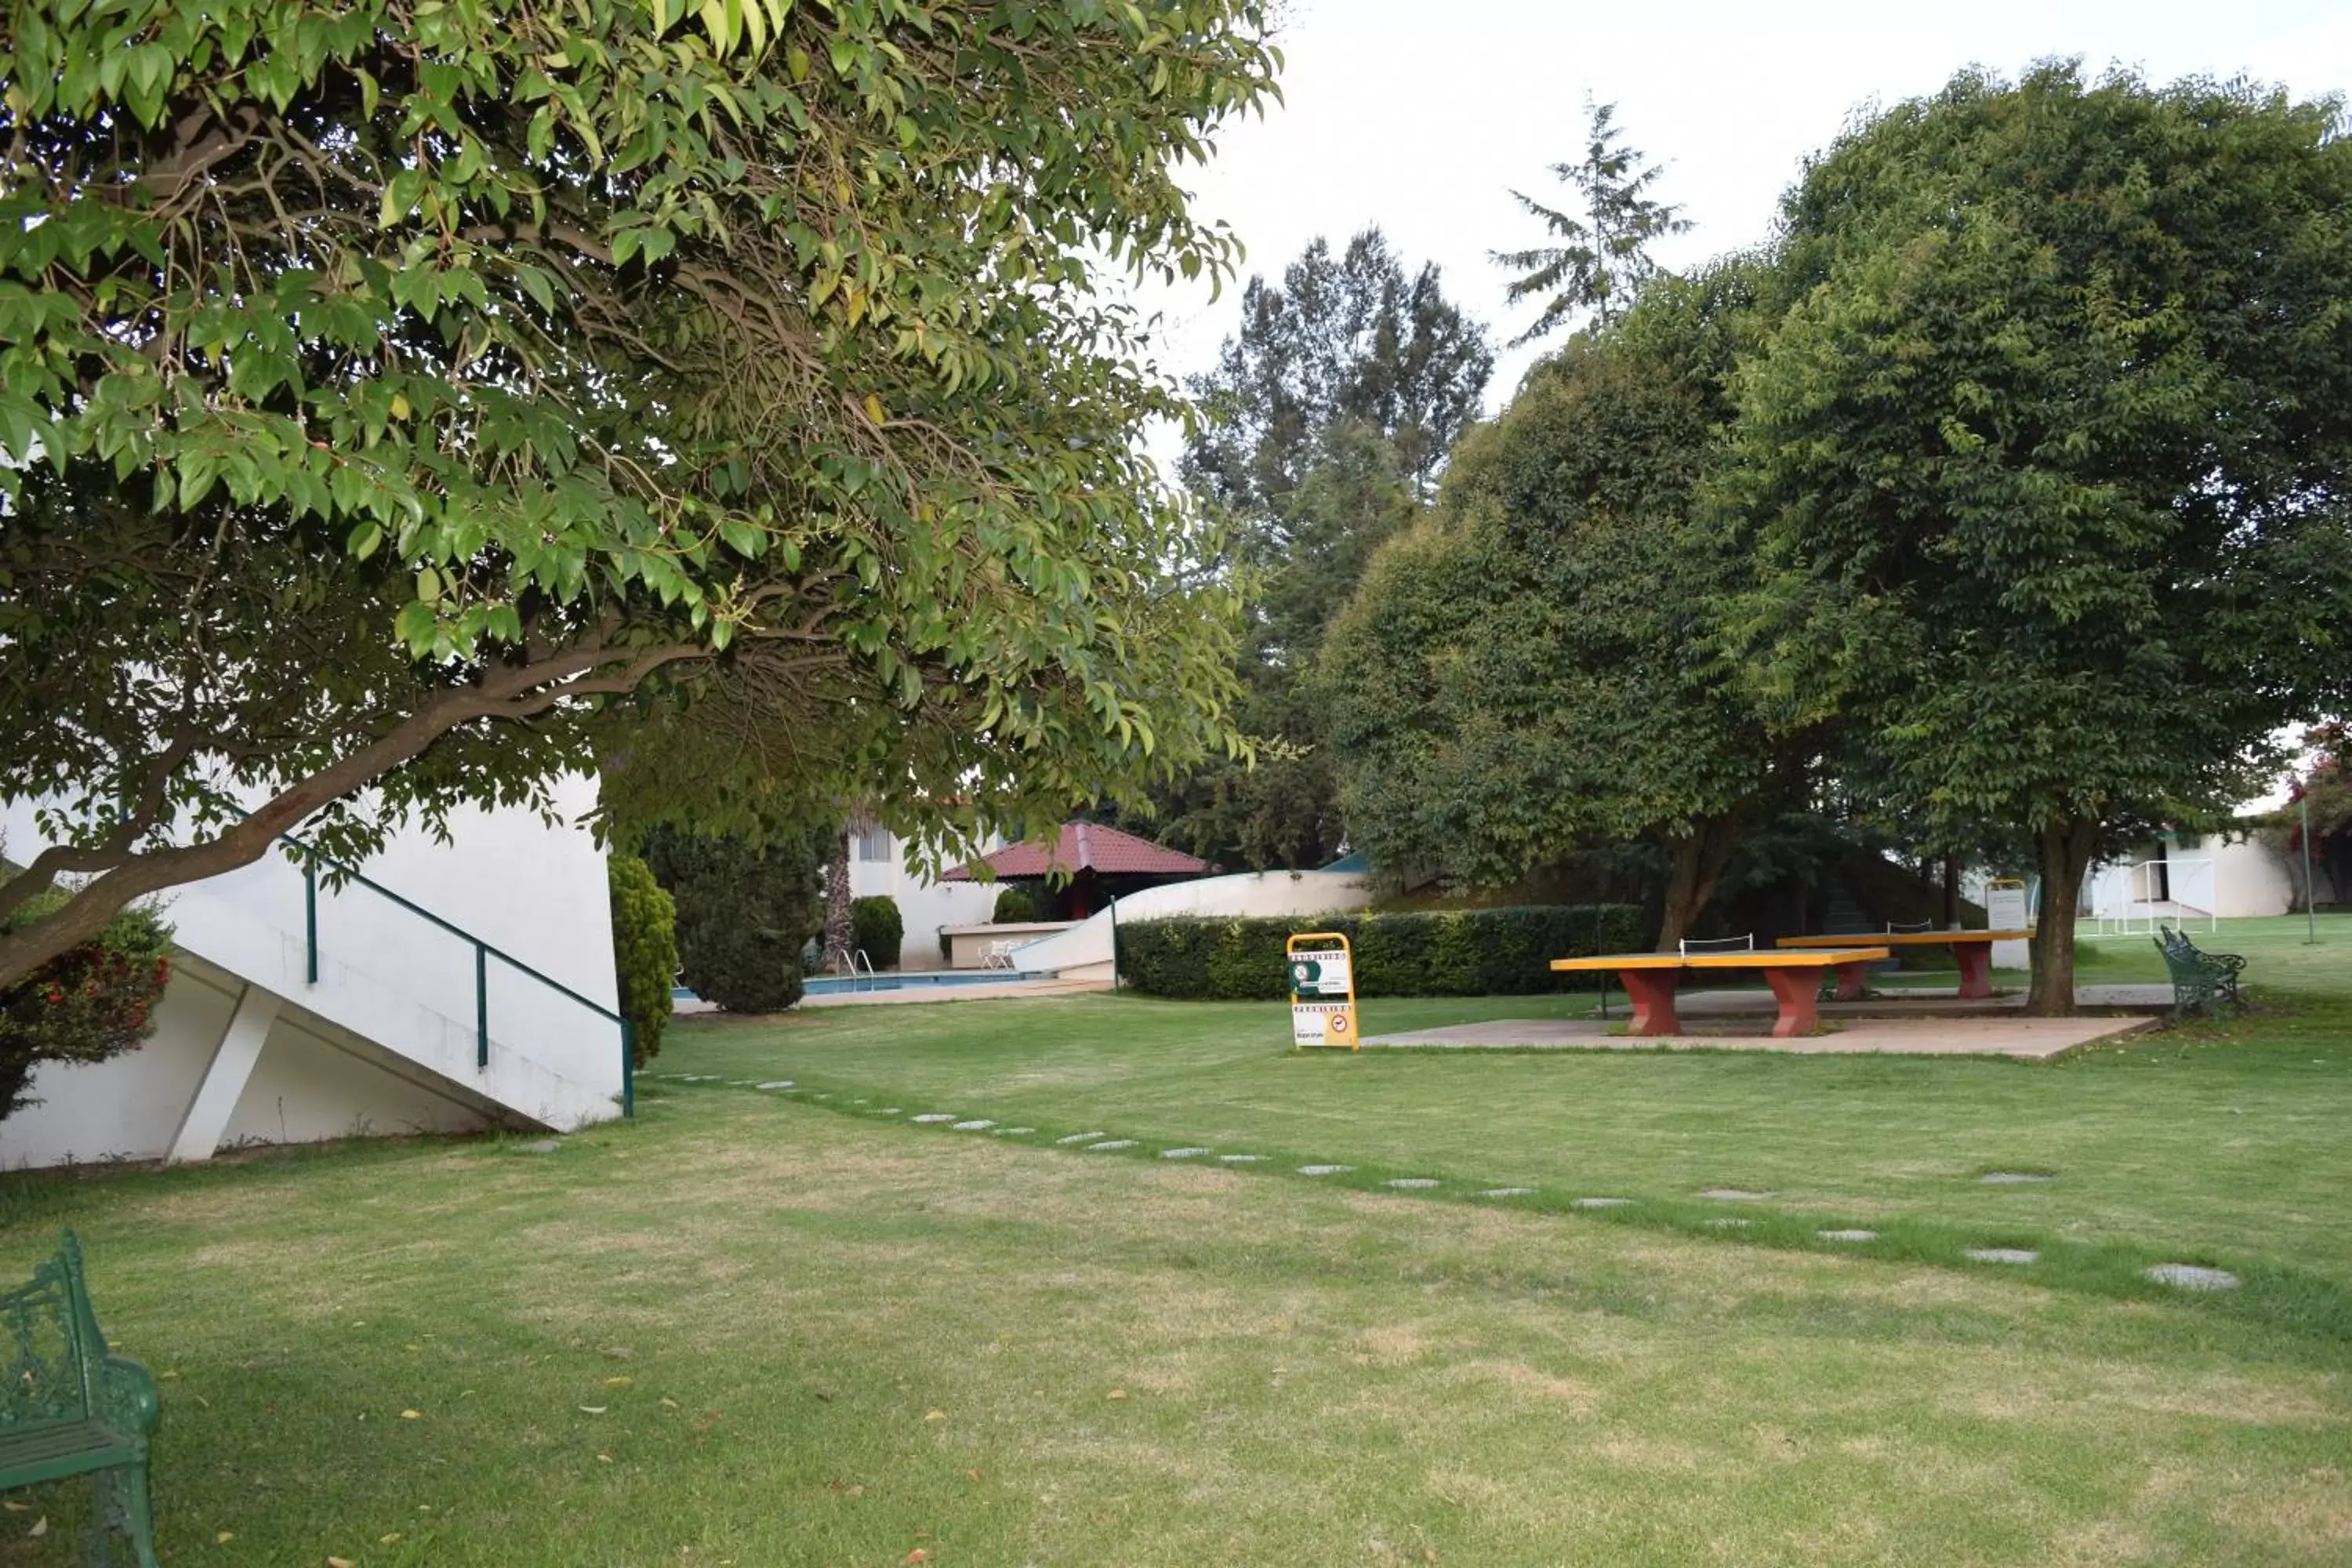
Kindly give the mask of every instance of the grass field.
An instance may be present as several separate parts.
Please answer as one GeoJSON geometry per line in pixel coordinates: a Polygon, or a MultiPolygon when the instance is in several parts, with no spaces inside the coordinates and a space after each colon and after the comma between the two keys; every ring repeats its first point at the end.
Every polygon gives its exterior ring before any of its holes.
{"type": "MultiPolygon", "coordinates": [[[[353,1564],[2095,1563],[2352,1562],[2352,1249],[2338,1218],[2352,1168],[2352,920],[2311,951],[2281,928],[2226,929],[2211,944],[2250,952],[2262,1010],[2050,1065],[1706,1055],[1290,1056],[1279,1010],[1094,999],[840,1009],[778,1021],[681,1026],[659,1068],[719,1081],[647,1081],[637,1123],[591,1131],[538,1155],[519,1140],[416,1142],[269,1155],[199,1170],[0,1181],[0,1267],[19,1275],[68,1223],[85,1237],[101,1318],[165,1380],[159,1497],[167,1563],[353,1564]],[[2244,1275],[2238,1292],[2186,1297],[2138,1280],[2148,1259],[2216,1262],[2244,1275]],[[2031,1268],[1966,1264],[1954,1248],[1991,1241],[2044,1248],[2031,1268]],[[1176,1144],[1282,1156],[1244,1169],[1156,1157],[1176,1144]],[[906,1125],[909,1115],[951,1111],[1037,1132],[906,1125]],[[1052,1146],[1081,1130],[1137,1140],[1117,1152],[1052,1146]],[[1814,1237],[1833,1220],[1883,1232],[1857,1248],[1814,1237]],[[1736,1206],[1695,1196],[1716,1184],[1775,1193],[1736,1206]],[[1990,1168],[2050,1173],[2048,1184],[1988,1188],[1990,1168]],[[1391,1174],[1437,1178],[1426,1193],[1381,1190],[1391,1174]],[[1358,1168],[1315,1180],[1293,1169],[1315,1159],[1358,1168]],[[1567,1207],[1589,1194],[1636,1200],[1602,1212],[1567,1207]]],[[[22,1495],[0,1521],[0,1564],[70,1563],[79,1502],[70,1488],[22,1495]]],[[[1512,1000],[1372,1004],[1381,1029],[1531,1011],[1512,1000]]],[[[2086,978],[2137,978],[2126,943],[2086,978]]]]}

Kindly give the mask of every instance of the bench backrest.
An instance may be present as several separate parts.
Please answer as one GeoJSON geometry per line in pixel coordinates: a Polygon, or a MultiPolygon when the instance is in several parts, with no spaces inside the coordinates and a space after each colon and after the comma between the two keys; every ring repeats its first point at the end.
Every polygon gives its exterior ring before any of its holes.
{"type": "Polygon", "coordinates": [[[6,1340],[0,1346],[5,1377],[0,1387],[0,1430],[87,1418],[90,1412],[90,1367],[107,1353],[88,1300],[78,1242],[69,1231],[62,1239],[58,1255],[37,1267],[29,1283],[0,1294],[0,1324],[5,1325],[6,1340]]]}

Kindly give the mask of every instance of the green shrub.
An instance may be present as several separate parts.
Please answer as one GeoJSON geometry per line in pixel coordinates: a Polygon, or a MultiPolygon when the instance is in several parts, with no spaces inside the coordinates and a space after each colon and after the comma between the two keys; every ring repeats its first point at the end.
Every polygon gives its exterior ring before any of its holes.
{"type": "Polygon", "coordinates": [[[792,1006],[803,994],[801,949],[822,928],[821,874],[827,846],[821,836],[765,847],[661,828],[648,836],[645,857],[656,879],[675,900],[679,975],[698,996],[732,1013],[768,1013],[792,1006]]]}
{"type": "Polygon", "coordinates": [[[615,969],[621,1011],[633,1024],[633,1065],[641,1067],[659,1053],[662,1035],[673,1011],[673,990],[678,968],[676,909],[672,896],[662,889],[644,859],[615,853],[607,858],[615,969]]]}
{"type": "Polygon", "coordinates": [[[854,899],[852,906],[853,932],[852,950],[864,952],[876,967],[895,967],[899,962],[904,936],[903,917],[894,899],[885,895],[854,899]]]}
{"type": "MultiPolygon", "coordinates": [[[[21,980],[0,990],[0,1121],[31,1102],[25,1091],[35,1068],[43,1061],[100,1062],[134,1048],[153,1033],[153,1010],[170,979],[171,929],[150,906],[134,905],[121,911],[94,939],[60,953],[21,980]]],[[[14,932],[58,911],[69,895],[54,889],[33,896],[11,914],[0,929],[14,932]]]]}
{"type": "Polygon", "coordinates": [[[1331,931],[1348,936],[1352,950],[1357,993],[1361,996],[1517,994],[1598,987],[1599,975],[1557,974],[1548,967],[1552,959],[1633,950],[1642,943],[1642,914],[1635,905],[1537,906],[1454,911],[1336,914],[1289,918],[1181,918],[1121,923],[1118,929],[1118,970],[1123,984],[1148,995],[1202,1000],[1277,999],[1286,994],[1284,958],[1286,940],[1294,933],[1331,931]]]}
{"type": "Polygon", "coordinates": [[[1024,923],[1037,920],[1036,900],[1030,889],[1017,886],[1009,886],[998,891],[991,919],[991,923],[1024,923]]]}

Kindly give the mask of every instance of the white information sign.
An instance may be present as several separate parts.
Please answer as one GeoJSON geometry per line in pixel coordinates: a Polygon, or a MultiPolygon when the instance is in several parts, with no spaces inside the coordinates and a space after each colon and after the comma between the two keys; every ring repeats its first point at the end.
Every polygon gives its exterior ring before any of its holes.
{"type": "MultiPolygon", "coordinates": [[[[2027,886],[2021,881],[2004,879],[1992,882],[1987,888],[1986,905],[1989,926],[1994,930],[2022,930],[2028,928],[2027,886]]],[[[2024,968],[2029,964],[2028,943],[2022,940],[1992,942],[1990,949],[1990,963],[1999,968],[2024,968]]]]}
{"type": "Polygon", "coordinates": [[[1293,937],[1286,945],[1287,986],[1293,1011],[1294,1046],[1357,1048],[1360,1042],[1353,989],[1351,954],[1343,936],[1306,934],[1293,937]],[[1331,942],[1329,946],[1301,944],[1331,942]]]}

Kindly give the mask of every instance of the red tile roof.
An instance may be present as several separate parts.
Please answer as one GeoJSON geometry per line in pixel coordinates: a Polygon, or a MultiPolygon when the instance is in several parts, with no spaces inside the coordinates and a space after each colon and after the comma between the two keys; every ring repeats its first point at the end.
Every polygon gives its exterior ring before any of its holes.
{"type": "MultiPolygon", "coordinates": [[[[1045,844],[1032,842],[1009,846],[983,858],[998,878],[1043,878],[1055,871],[1073,873],[1089,868],[1102,874],[1198,875],[1210,869],[1205,861],[1112,827],[1083,822],[1064,824],[1050,856],[1045,844]]],[[[943,879],[949,881],[971,880],[975,863],[951,868],[943,879]]]]}

